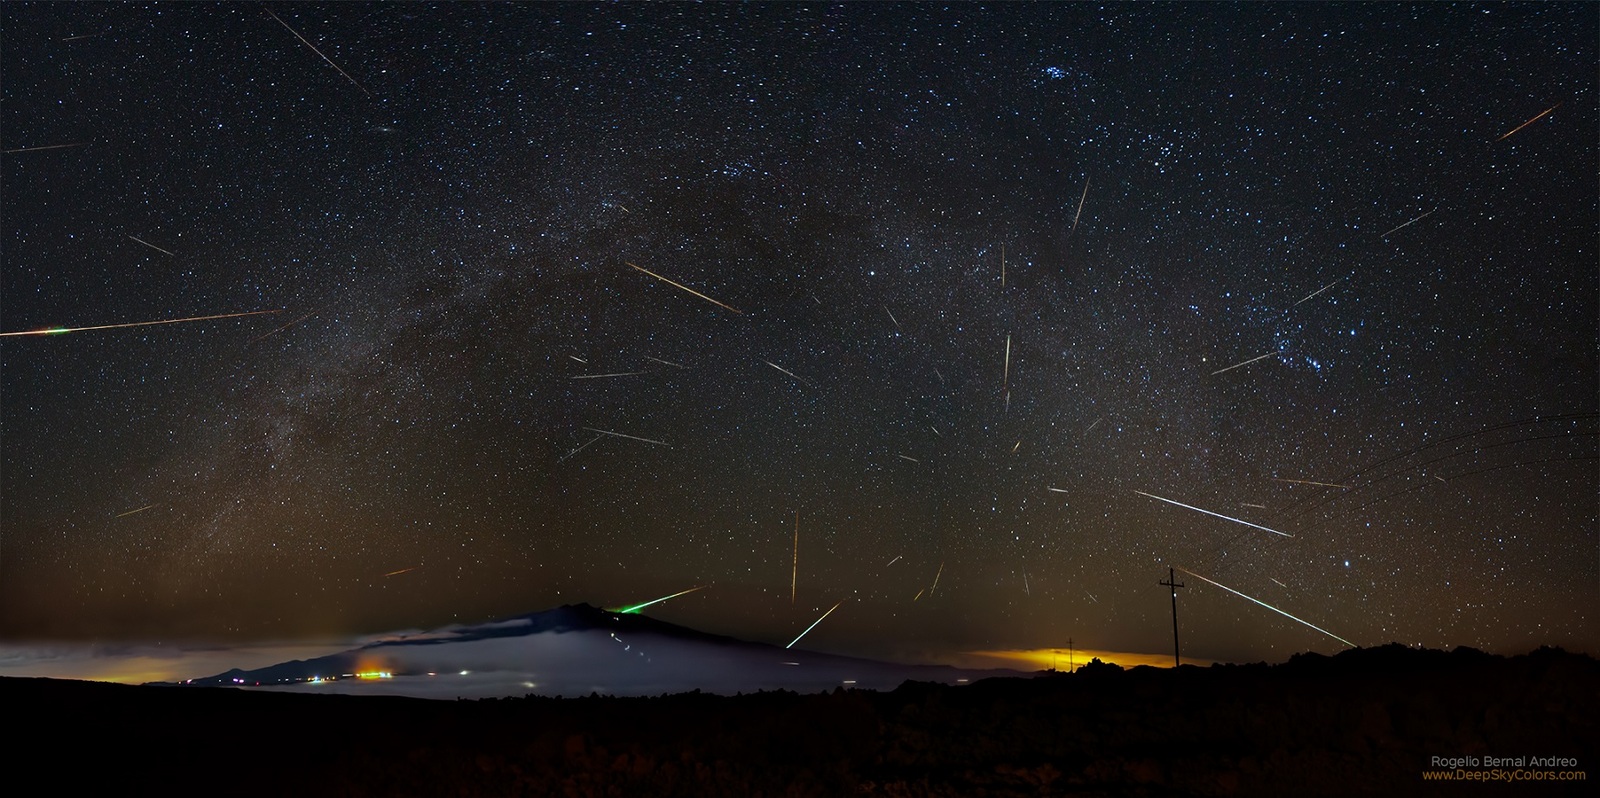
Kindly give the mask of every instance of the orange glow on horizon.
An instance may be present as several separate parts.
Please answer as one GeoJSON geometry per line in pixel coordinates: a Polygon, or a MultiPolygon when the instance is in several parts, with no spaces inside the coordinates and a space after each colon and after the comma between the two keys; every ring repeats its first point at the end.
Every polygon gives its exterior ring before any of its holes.
{"type": "MultiPolygon", "coordinates": [[[[981,668],[1009,668],[1023,670],[1047,670],[1053,667],[1061,671],[1067,671],[1070,664],[1080,668],[1094,659],[1128,668],[1144,665],[1167,668],[1173,665],[1172,653],[1163,654],[1076,648],[1058,647],[1060,648],[1016,649],[960,652],[954,655],[949,663],[958,667],[981,668]]],[[[1182,663],[1209,667],[1214,662],[1185,656],[1182,663]]]]}

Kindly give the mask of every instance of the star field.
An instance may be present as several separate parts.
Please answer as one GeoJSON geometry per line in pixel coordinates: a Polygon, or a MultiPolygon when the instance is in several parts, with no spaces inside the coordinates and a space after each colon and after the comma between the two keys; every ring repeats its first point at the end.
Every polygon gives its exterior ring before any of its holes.
{"type": "MultiPolygon", "coordinates": [[[[767,5],[389,4],[161,5],[6,3],[0,57],[0,330],[12,332],[273,310],[250,317],[0,339],[0,636],[12,639],[283,639],[473,621],[576,601],[616,606],[710,584],[650,611],[675,623],[782,644],[841,600],[807,645],[877,655],[1065,644],[1159,653],[1171,646],[1167,566],[1188,568],[1359,643],[1479,647],[1513,654],[1546,643],[1594,651],[1600,556],[1597,538],[1596,7],[1589,5],[767,5]],[[1289,535],[1191,511],[1155,495],[1289,535]]],[[[1342,644],[1192,578],[1178,596],[1186,655],[1266,660],[1342,644]]]]}

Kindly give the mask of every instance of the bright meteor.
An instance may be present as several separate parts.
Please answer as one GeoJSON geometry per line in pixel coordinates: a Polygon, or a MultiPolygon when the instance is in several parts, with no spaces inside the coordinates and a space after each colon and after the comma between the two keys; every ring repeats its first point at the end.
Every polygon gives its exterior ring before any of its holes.
{"type": "Polygon", "coordinates": [[[619,614],[636,614],[646,607],[674,598],[703,589],[708,586],[698,586],[650,601],[635,605],[615,610],[619,614]]]}
{"type": "Polygon", "coordinates": [[[629,262],[624,261],[627,265],[654,278],[737,314],[743,315],[741,311],[695,290],[629,262]]]}
{"type": "Polygon", "coordinates": [[[1273,606],[1193,572],[1179,566],[1173,566],[1178,570],[1246,599],[1309,627],[1353,648],[1360,648],[1360,646],[1273,606]]]}
{"type": "Polygon", "coordinates": [[[280,313],[283,309],[244,312],[162,320],[77,327],[62,327],[23,331],[0,332],[0,337],[53,335],[74,332],[126,328],[183,323],[280,313]]]}
{"type": "Polygon", "coordinates": [[[1286,537],[1294,536],[1263,526],[1172,500],[1136,490],[1134,492],[1147,497],[1226,520],[1286,537]]]}
{"type": "Polygon", "coordinates": [[[841,605],[842,601],[837,603],[803,631],[803,632],[787,645],[784,647],[787,649],[791,648],[801,639],[823,620],[841,605]]]}

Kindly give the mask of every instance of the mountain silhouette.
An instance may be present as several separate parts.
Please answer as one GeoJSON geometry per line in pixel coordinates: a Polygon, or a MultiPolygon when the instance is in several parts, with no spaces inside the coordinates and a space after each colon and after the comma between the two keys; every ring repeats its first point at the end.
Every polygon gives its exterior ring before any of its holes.
{"type": "Polygon", "coordinates": [[[696,690],[725,694],[771,690],[813,691],[844,687],[890,690],[908,680],[956,684],[998,675],[1019,675],[1016,671],[968,670],[938,665],[908,665],[784,648],[704,632],[635,613],[612,612],[582,603],[471,625],[455,625],[428,632],[397,634],[342,652],[253,669],[235,669],[182,682],[189,685],[440,698],[475,698],[537,695],[651,695],[696,690]]]}

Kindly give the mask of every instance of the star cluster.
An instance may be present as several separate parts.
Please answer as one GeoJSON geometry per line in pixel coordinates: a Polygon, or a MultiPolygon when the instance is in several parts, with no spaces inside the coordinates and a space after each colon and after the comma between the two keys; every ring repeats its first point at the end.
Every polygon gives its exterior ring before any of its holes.
{"type": "MultiPolygon", "coordinates": [[[[1589,5],[1062,5],[96,4],[7,3],[1,11],[0,330],[25,331],[272,310],[248,317],[1,339],[0,634],[8,638],[280,639],[473,621],[576,601],[615,606],[710,584],[650,611],[695,627],[782,643],[842,600],[808,645],[882,655],[1060,644],[1156,652],[1169,646],[1168,566],[1182,566],[1365,645],[1393,642],[1516,651],[1547,643],[1593,650],[1600,548],[1597,542],[1596,8],[1589,5]]],[[[1179,594],[1186,653],[1214,659],[1270,659],[1342,644],[1192,578],[1179,594]]]]}

